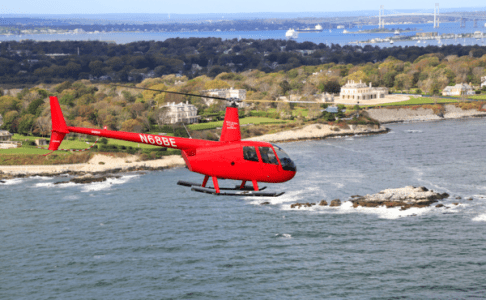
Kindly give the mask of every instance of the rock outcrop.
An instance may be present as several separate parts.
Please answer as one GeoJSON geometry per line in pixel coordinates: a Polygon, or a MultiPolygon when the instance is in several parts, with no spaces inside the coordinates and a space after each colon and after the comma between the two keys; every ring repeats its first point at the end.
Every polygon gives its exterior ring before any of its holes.
{"type": "Polygon", "coordinates": [[[107,180],[109,178],[119,178],[122,176],[105,176],[95,177],[91,175],[85,175],[87,176],[77,177],[72,179],[68,181],[62,181],[53,183],[56,184],[65,184],[71,182],[78,184],[86,184],[96,182],[103,182],[107,180]]]}
{"type": "Polygon", "coordinates": [[[295,203],[290,205],[291,208],[296,208],[300,209],[302,207],[311,207],[317,204],[315,203],[295,203]]]}
{"type": "Polygon", "coordinates": [[[331,201],[330,206],[331,207],[341,206],[341,200],[339,199],[335,199],[331,201]]]}
{"type": "Polygon", "coordinates": [[[396,207],[401,207],[402,211],[414,207],[427,207],[434,203],[438,202],[438,201],[449,197],[448,193],[436,193],[424,187],[420,187],[406,186],[408,187],[393,189],[387,189],[375,194],[363,196],[353,196],[350,200],[355,208],[359,206],[366,207],[386,206],[387,208],[396,207]]]}

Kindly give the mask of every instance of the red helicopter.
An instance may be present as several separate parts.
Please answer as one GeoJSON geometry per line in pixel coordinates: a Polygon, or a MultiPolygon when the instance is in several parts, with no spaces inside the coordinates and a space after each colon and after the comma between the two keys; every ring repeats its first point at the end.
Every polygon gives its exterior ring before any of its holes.
{"type": "MultiPolygon", "coordinates": [[[[183,157],[189,170],[204,175],[202,184],[180,181],[176,184],[190,187],[194,191],[218,195],[238,196],[236,195],[277,197],[285,193],[267,192],[262,192],[266,187],[259,188],[258,182],[279,183],[288,181],[294,177],[297,170],[295,164],[281,147],[266,142],[242,141],[240,129],[237,102],[243,101],[239,99],[230,99],[158,90],[153,91],[209,98],[230,101],[231,105],[226,108],[225,116],[220,140],[216,141],[127,132],[67,126],[58,101],[57,97],[51,95],[50,99],[52,126],[52,132],[48,150],[54,151],[58,149],[66,134],[71,132],[147,144],[157,146],[180,149],[183,157]],[[218,179],[242,180],[242,184],[231,188],[219,188],[218,179]],[[207,187],[207,182],[211,176],[213,187],[207,187]],[[247,186],[246,182],[251,182],[253,186],[247,186]]],[[[146,88],[139,89],[152,90],[146,88]]]]}

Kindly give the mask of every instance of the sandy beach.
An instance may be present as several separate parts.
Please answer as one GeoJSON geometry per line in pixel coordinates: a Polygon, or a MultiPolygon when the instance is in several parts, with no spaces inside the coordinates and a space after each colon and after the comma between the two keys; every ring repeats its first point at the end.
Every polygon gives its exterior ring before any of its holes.
{"type": "Polygon", "coordinates": [[[280,132],[273,134],[269,134],[251,138],[254,141],[277,142],[288,142],[302,140],[321,139],[336,136],[357,135],[376,134],[388,132],[388,129],[382,126],[351,125],[345,129],[337,126],[324,124],[311,124],[300,129],[296,129],[288,131],[280,132]]]}
{"type": "Polygon", "coordinates": [[[7,175],[21,175],[30,176],[40,174],[49,174],[54,175],[68,172],[93,173],[107,172],[113,170],[128,171],[132,169],[157,169],[186,166],[182,156],[175,155],[167,156],[161,159],[155,160],[137,162],[138,157],[134,155],[123,158],[118,158],[97,154],[89,162],[81,164],[49,165],[12,166],[0,166],[0,171],[7,175]]]}

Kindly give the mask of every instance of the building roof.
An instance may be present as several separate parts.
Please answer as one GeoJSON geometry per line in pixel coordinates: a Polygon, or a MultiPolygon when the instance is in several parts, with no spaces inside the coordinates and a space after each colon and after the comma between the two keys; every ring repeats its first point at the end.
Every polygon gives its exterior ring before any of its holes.
{"type": "Polygon", "coordinates": [[[448,86],[444,88],[444,91],[449,91],[453,89],[471,90],[473,89],[473,88],[467,84],[463,83],[460,84],[456,84],[455,86],[448,86]]]}
{"type": "Polygon", "coordinates": [[[8,131],[4,130],[0,130],[0,136],[12,136],[12,134],[8,131]]]}
{"type": "Polygon", "coordinates": [[[351,80],[347,82],[342,88],[367,88],[368,86],[364,83],[361,82],[361,79],[359,83],[355,82],[353,81],[355,80],[351,80]]]}

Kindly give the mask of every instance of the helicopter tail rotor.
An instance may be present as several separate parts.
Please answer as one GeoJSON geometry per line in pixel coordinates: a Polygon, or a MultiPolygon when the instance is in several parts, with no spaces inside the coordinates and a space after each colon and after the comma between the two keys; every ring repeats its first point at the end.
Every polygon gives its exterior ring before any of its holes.
{"type": "Polygon", "coordinates": [[[57,97],[51,96],[50,99],[51,112],[52,126],[52,132],[49,146],[48,150],[54,151],[58,149],[64,138],[69,132],[58,101],[57,97]]]}

